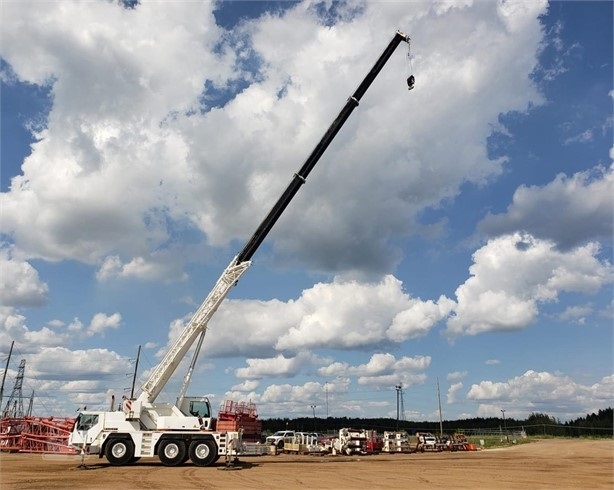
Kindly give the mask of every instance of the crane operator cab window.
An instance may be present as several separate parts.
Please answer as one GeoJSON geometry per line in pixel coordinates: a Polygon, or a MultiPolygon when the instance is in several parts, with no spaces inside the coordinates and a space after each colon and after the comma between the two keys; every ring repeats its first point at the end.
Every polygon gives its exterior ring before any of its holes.
{"type": "Polygon", "coordinates": [[[193,416],[203,418],[211,418],[210,404],[205,401],[194,400],[190,402],[189,407],[189,413],[193,416]]]}

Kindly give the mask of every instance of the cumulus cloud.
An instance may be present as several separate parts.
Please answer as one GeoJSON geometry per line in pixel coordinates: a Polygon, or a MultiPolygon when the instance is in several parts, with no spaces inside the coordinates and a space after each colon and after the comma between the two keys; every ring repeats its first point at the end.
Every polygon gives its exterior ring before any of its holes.
{"type": "Polygon", "coordinates": [[[600,250],[598,244],[592,242],[567,251],[559,251],[553,242],[535,238],[527,234],[516,233],[489,240],[487,244],[473,254],[474,263],[470,268],[471,277],[456,289],[457,305],[453,313],[447,321],[446,335],[451,338],[460,335],[473,335],[484,332],[518,330],[527,327],[538,316],[540,303],[556,301],[561,292],[580,292],[586,294],[593,294],[612,281],[614,272],[611,264],[598,258],[600,250]]]}
{"type": "Polygon", "coordinates": [[[48,324],[36,329],[27,325],[26,318],[15,309],[10,307],[0,307],[0,350],[8,352],[10,344],[14,341],[22,352],[35,352],[42,348],[64,346],[74,343],[80,339],[103,334],[110,329],[118,329],[121,324],[121,316],[118,312],[111,315],[103,313],[98,313],[93,316],[89,325],[85,325],[77,317],[67,324],[58,320],[52,321],[48,324]]]}
{"type": "Polygon", "coordinates": [[[126,387],[126,374],[132,370],[130,361],[107,349],[79,349],[73,350],[60,346],[44,347],[28,354],[26,368],[28,387],[35,391],[38,400],[34,411],[46,416],[57,413],[65,415],[73,413],[76,407],[87,405],[91,409],[106,409],[109,405],[112,393],[119,398],[126,387]]]}
{"type": "Polygon", "coordinates": [[[607,168],[597,167],[590,170],[579,172],[570,177],[560,174],[551,182],[544,186],[521,186],[515,191],[512,203],[504,214],[489,214],[477,225],[481,232],[491,236],[506,234],[522,229],[537,238],[553,241],[564,250],[584,244],[588,241],[604,240],[610,243],[614,234],[614,167],[607,168]]]}
{"type": "Polygon", "coordinates": [[[129,262],[123,263],[120,257],[116,255],[106,257],[102,262],[96,274],[96,278],[100,281],[105,281],[120,278],[135,278],[149,280],[162,280],[166,281],[187,279],[187,274],[181,270],[183,266],[181,259],[186,257],[180,252],[171,253],[167,251],[161,253],[153,253],[147,259],[141,256],[132,258],[129,262]]]}
{"type": "Polygon", "coordinates": [[[457,395],[459,391],[463,388],[463,383],[459,381],[460,382],[452,383],[450,386],[447,393],[447,402],[448,404],[452,404],[456,402],[457,400],[457,395]]]}
{"type": "Polygon", "coordinates": [[[48,285],[40,279],[38,272],[29,262],[17,259],[11,256],[10,250],[5,247],[0,247],[0,304],[9,307],[39,306],[47,302],[48,285]]]}
{"type": "Polygon", "coordinates": [[[108,329],[119,329],[121,322],[121,315],[118,313],[114,313],[113,315],[109,316],[103,313],[97,313],[92,319],[90,324],[87,330],[88,335],[104,334],[108,329]]]}
{"type": "Polygon", "coordinates": [[[0,226],[26,258],[69,259],[99,265],[98,278],[136,277],[180,279],[185,261],[195,258],[176,245],[176,236],[192,235],[210,247],[224,246],[234,239],[245,239],[329,124],[357,81],[364,76],[393,33],[389,26],[403,26],[414,38],[419,85],[409,96],[398,68],[405,54],[398,51],[326,155],[326,160],[270,239],[281,260],[306,262],[314,270],[337,272],[355,270],[377,275],[388,271],[402,259],[394,240],[420,230],[416,215],[423,209],[455,195],[464,181],[483,182],[499,174],[504,160],[489,161],[483,142],[500,111],[523,110],[530,104],[542,100],[527,76],[536,64],[535,49],[542,35],[537,17],[547,9],[545,1],[523,5],[483,2],[447,5],[424,2],[411,4],[366,4],[358,8],[314,9],[308,1],[286,8],[283,13],[245,22],[229,33],[216,25],[211,2],[182,2],[167,9],[164,3],[147,2],[129,10],[112,1],[92,4],[42,3],[36,11],[11,3],[3,11],[5,24],[2,53],[17,80],[49,87],[53,103],[45,126],[37,131],[31,154],[23,161],[22,174],[13,177],[10,190],[0,196],[6,217],[0,226]],[[207,105],[220,92],[226,99],[218,106],[207,105]],[[166,249],[181,260],[159,259],[166,249]],[[439,134],[446,134],[448,143],[442,146],[439,134]],[[331,26],[332,18],[345,20],[331,26]]]}
{"type": "MultiPolygon", "coordinates": [[[[274,353],[299,351],[318,348],[363,349],[397,344],[405,340],[424,336],[438,322],[447,317],[453,303],[444,296],[437,302],[414,299],[405,292],[401,281],[390,275],[378,282],[366,283],[338,278],[331,283],[319,283],[303,291],[300,297],[286,301],[228,300],[221,305],[219,310],[209,325],[208,341],[203,348],[207,356],[213,357],[243,355],[259,358],[274,357],[274,353]]],[[[169,338],[169,346],[189,320],[187,316],[172,323],[169,338]]]]}
{"type": "Polygon", "coordinates": [[[455,371],[447,374],[446,379],[449,381],[459,381],[464,378],[467,374],[467,371],[455,371]]]}
{"type": "Polygon", "coordinates": [[[331,377],[344,376],[355,376],[359,385],[385,386],[390,387],[400,383],[405,386],[422,383],[427,378],[423,372],[430,366],[431,360],[430,356],[403,357],[397,360],[394,355],[387,353],[378,353],[373,355],[367,363],[360,365],[352,366],[345,362],[335,362],[319,369],[318,374],[331,377]]]}
{"type": "Polygon", "coordinates": [[[253,391],[253,390],[257,389],[260,383],[259,380],[244,380],[242,383],[235,385],[231,388],[232,391],[245,392],[253,391]]]}
{"type": "Polygon", "coordinates": [[[129,360],[121,357],[117,353],[104,349],[70,350],[64,347],[43,348],[40,352],[28,357],[28,368],[32,370],[36,378],[52,379],[60,377],[63,379],[70,378],[75,380],[102,379],[109,375],[123,375],[131,370],[129,360]]]}
{"type": "MultiPolygon", "coordinates": [[[[318,284],[289,301],[227,300],[211,323],[205,347],[207,357],[248,356],[247,366],[232,372],[245,380],[232,389],[287,414],[325,392],[322,383],[274,384],[257,394],[258,379],[318,368],[331,379],[326,388],[332,396],[346,393],[351,383],[371,385],[423,383],[430,356],[397,356],[383,352],[407,340],[423,338],[452,312],[447,331],[451,336],[526,326],[538,313],[540,302],[555,300],[560,291],[593,292],[607,282],[608,266],[598,261],[595,243],[557,255],[536,231],[533,239],[494,238],[476,253],[471,278],[457,289],[458,304],[442,295],[434,301],[410,297],[390,272],[403,256],[397,243],[422,230],[419,212],[455,196],[464,182],[485,183],[501,174],[506,159],[489,160],[484,143],[500,113],[543,102],[528,75],[536,66],[536,49],[543,36],[538,18],[547,8],[547,2],[426,2],[344,5],[335,12],[303,2],[226,32],[214,23],[215,2],[144,3],[129,11],[112,2],[77,4],[70,2],[43,3],[36,9],[23,9],[13,2],[5,7],[2,53],[16,80],[48,87],[54,102],[45,125],[34,128],[36,143],[0,201],[5,214],[0,231],[11,236],[22,260],[19,273],[30,285],[29,297],[44,300],[46,290],[25,259],[78,260],[96,267],[99,282],[121,279],[182,280],[184,264],[248,236],[393,34],[389,26],[400,26],[411,35],[418,86],[408,95],[405,85],[405,52],[397,51],[268,240],[276,252],[273,260],[306,263],[311,271],[341,273],[333,282],[318,284]],[[305,354],[305,348],[380,351],[362,364],[330,362],[305,354]],[[515,271],[515,264],[522,256],[531,262],[515,271]],[[205,251],[178,244],[187,238],[205,251]],[[520,255],[524,245],[540,253],[520,255]],[[345,20],[334,26],[333,14],[345,20]],[[500,250],[501,268],[495,265],[500,250]]],[[[120,328],[120,313],[94,315],[90,323],[58,321],[36,330],[14,309],[3,310],[1,345],[14,335],[29,347],[66,345],[66,333],[86,337],[120,328]]],[[[518,229],[510,217],[546,200],[530,187],[508,209],[508,217],[485,218],[482,231],[496,235],[518,229]]],[[[600,185],[598,175],[565,177],[551,184],[553,195],[570,194],[574,179],[580,194],[600,194],[609,171],[600,185]]],[[[170,324],[170,344],[190,318],[179,319],[170,324]]],[[[99,352],[55,352],[83,361],[99,352]]],[[[90,381],[76,377],[72,389],[96,390],[90,381]]],[[[338,407],[360,411],[357,400],[339,400],[338,407]]],[[[99,359],[127,372],[109,352],[99,359]]],[[[449,379],[460,385],[461,373],[449,379]]]]}
{"type": "Polygon", "coordinates": [[[4,352],[8,352],[11,344],[14,340],[20,347],[20,350],[26,353],[35,351],[42,346],[57,346],[64,345],[68,340],[66,333],[58,332],[45,326],[37,330],[30,328],[27,324],[25,315],[20,314],[15,308],[2,306],[0,309],[0,349],[4,352]]]}
{"type": "Polygon", "coordinates": [[[285,376],[292,377],[298,373],[305,365],[313,364],[316,359],[311,355],[307,353],[300,353],[292,358],[287,358],[283,355],[279,355],[274,358],[266,359],[246,359],[248,367],[237,369],[234,374],[239,378],[257,379],[265,376],[268,377],[285,376]]]}
{"type": "Polygon", "coordinates": [[[467,394],[467,399],[479,402],[478,416],[491,417],[500,415],[500,408],[507,408],[508,416],[523,418],[534,412],[545,412],[544,407],[548,407],[548,414],[556,414],[563,419],[567,419],[608,406],[614,396],[614,375],[610,375],[591,385],[582,385],[567,375],[529,370],[523,374],[503,382],[483,381],[472,385],[467,394]]]}

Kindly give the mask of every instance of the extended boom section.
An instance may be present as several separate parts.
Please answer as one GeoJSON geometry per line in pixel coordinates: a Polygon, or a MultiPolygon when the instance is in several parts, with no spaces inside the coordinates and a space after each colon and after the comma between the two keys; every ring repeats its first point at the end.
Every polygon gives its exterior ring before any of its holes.
{"type": "Polygon", "coordinates": [[[410,38],[398,30],[394,37],[356,90],[349,98],[340,112],[306,160],[300,170],[295,174],[286,189],[267,215],[243,249],[238,255],[238,263],[251,259],[251,258],[299,189],[305,182],[307,177],[326,150],[353,111],[359,104],[360,100],[398,46],[403,41],[410,43],[410,38]]]}

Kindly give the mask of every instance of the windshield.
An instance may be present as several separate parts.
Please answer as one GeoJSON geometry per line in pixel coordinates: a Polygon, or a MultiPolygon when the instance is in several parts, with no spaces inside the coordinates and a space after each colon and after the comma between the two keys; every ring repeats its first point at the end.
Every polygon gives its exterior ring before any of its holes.
{"type": "Polygon", "coordinates": [[[88,414],[80,413],[75,423],[75,426],[78,431],[86,431],[98,423],[99,416],[95,414],[88,414]]]}

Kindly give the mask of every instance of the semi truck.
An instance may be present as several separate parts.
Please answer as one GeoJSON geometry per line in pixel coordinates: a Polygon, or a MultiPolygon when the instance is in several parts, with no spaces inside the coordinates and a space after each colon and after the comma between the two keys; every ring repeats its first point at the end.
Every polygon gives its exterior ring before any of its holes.
{"type": "MultiPolygon", "coordinates": [[[[410,43],[410,38],[398,30],[383,52],[353,94],[349,97],[339,113],[254,233],[242,249],[230,262],[188,324],[143,385],[139,397],[124,399],[119,410],[101,411],[84,410],[79,413],[69,438],[69,444],[85,454],[96,454],[107,459],[111,465],[128,465],[143,457],[152,458],[157,456],[164,466],[178,466],[190,459],[196,466],[209,466],[223,456],[228,460],[240,454],[242,445],[241,431],[216,431],[209,400],[205,397],[185,396],[209,321],[232,288],[251,265],[251,258],[306,179],[379,73],[401,42],[410,43]],[[195,342],[195,350],[176,403],[158,403],[156,399],[195,342]]],[[[412,74],[406,81],[410,90],[414,87],[415,80],[412,74]]]]}

